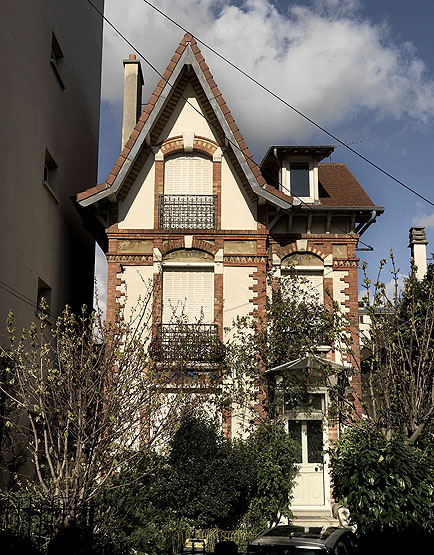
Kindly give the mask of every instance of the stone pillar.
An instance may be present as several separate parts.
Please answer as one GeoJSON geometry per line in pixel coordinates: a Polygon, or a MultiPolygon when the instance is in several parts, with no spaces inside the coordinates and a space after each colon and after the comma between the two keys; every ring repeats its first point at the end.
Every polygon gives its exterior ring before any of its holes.
{"type": "Polygon", "coordinates": [[[141,114],[142,87],[144,83],[140,61],[136,59],[135,54],[130,54],[129,59],[123,59],[124,69],[124,90],[123,113],[122,136],[122,149],[123,149],[131,134],[141,114]]]}
{"type": "Polygon", "coordinates": [[[425,228],[421,226],[410,227],[409,234],[409,247],[411,250],[411,255],[412,261],[415,267],[415,277],[420,280],[425,276],[427,267],[426,248],[427,243],[425,228]]]}

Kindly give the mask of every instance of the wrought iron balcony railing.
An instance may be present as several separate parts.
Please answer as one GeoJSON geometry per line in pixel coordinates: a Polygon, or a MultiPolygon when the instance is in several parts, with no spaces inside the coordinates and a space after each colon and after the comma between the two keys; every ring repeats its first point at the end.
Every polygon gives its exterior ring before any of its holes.
{"type": "Polygon", "coordinates": [[[219,338],[217,324],[163,324],[157,326],[152,348],[153,356],[160,361],[188,363],[208,363],[213,364],[222,360],[223,356],[223,345],[219,338]]]}
{"type": "Polygon", "coordinates": [[[217,226],[217,195],[159,195],[159,228],[168,229],[215,229],[217,226]]]}

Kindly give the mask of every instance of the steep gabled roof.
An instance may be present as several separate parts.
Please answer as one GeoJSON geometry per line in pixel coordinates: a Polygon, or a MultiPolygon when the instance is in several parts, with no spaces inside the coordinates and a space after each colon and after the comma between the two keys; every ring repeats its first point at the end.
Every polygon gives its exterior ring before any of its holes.
{"type": "Polygon", "coordinates": [[[291,203],[278,197],[272,192],[265,190],[266,182],[258,166],[253,160],[252,156],[238,128],[194,38],[188,32],[181,41],[142,114],[105,182],[79,193],[77,199],[82,208],[106,198],[124,198],[146,159],[151,151],[147,144],[159,135],[158,131],[169,117],[174,102],[182,96],[184,69],[187,63],[194,71],[194,78],[190,80],[204,109],[207,120],[222,141],[227,140],[229,158],[241,177],[242,182],[250,198],[255,199],[260,196],[284,208],[289,208],[291,203]]]}

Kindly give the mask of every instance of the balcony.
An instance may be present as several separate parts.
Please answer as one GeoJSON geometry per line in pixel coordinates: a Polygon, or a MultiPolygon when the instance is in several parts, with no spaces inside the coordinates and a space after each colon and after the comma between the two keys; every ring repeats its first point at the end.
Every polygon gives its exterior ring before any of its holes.
{"type": "Polygon", "coordinates": [[[221,362],[224,353],[223,349],[223,345],[219,338],[217,324],[164,324],[156,326],[156,332],[151,350],[154,358],[161,362],[181,362],[181,364],[198,363],[205,365],[221,362]]]}
{"type": "Polygon", "coordinates": [[[215,229],[217,226],[217,195],[159,195],[158,203],[159,215],[159,228],[168,229],[215,229]]]}

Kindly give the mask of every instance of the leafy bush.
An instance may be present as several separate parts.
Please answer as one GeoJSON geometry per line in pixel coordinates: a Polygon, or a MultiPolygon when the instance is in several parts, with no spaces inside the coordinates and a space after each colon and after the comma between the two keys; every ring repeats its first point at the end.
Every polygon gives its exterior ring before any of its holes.
{"type": "Polygon", "coordinates": [[[183,422],[171,440],[168,454],[147,454],[143,458],[143,468],[149,469],[147,474],[135,468],[132,472],[125,471],[114,480],[121,488],[110,492],[102,499],[98,512],[101,516],[100,521],[108,527],[107,532],[118,546],[120,553],[136,552],[156,555],[169,551],[172,533],[195,528],[218,528],[232,531],[244,523],[252,527],[266,527],[268,521],[276,521],[279,515],[288,513],[289,496],[293,486],[295,474],[295,445],[280,424],[265,423],[258,426],[247,440],[232,441],[223,436],[219,426],[203,415],[189,415],[183,422]]]}
{"type": "Polygon", "coordinates": [[[25,553],[28,555],[40,555],[41,553],[32,542],[30,538],[17,534],[11,531],[6,531],[0,530],[0,539],[1,551],[3,555],[10,555],[18,553],[25,553]]]}
{"type": "Polygon", "coordinates": [[[264,421],[247,440],[246,445],[250,458],[249,463],[251,467],[251,496],[247,513],[244,517],[244,521],[251,526],[264,527],[271,523],[278,523],[281,516],[292,517],[292,513],[289,509],[290,498],[298,468],[295,463],[297,454],[298,446],[286,432],[282,423],[269,421],[264,421]]]}
{"type": "Polygon", "coordinates": [[[367,424],[346,431],[342,436],[332,454],[332,473],[335,499],[349,508],[352,521],[357,524],[359,531],[364,534],[383,533],[394,531],[414,530],[434,532],[434,467],[432,459],[424,455],[407,444],[404,438],[400,437],[385,439],[379,431],[367,424]]]}

